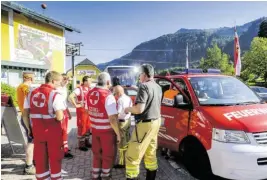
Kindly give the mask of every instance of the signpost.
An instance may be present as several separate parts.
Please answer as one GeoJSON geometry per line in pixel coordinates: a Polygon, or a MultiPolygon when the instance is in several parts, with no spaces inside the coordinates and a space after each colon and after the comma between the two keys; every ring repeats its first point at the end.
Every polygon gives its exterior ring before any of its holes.
{"type": "Polygon", "coordinates": [[[76,79],[75,74],[74,70],[75,72],[75,67],[74,63],[75,59],[75,56],[80,56],[80,47],[84,45],[80,42],[81,43],[66,43],[66,56],[72,56],[72,77],[73,81],[72,85],[72,89],[75,89],[76,87],[76,79]]]}

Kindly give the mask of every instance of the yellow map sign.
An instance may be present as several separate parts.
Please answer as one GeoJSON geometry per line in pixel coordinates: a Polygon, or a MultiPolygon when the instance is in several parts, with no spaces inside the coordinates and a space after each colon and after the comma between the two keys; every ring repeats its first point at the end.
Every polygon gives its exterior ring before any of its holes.
{"type": "MultiPolygon", "coordinates": [[[[49,69],[54,69],[53,67],[53,63],[56,63],[58,57],[55,56],[60,53],[64,53],[65,48],[64,41],[64,37],[59,36],[43,31],[27,26],[20,24],[18,26],[18,31],[17,39],[15,39],[15,56],[13,61],[20,62],[28,63],[30,64],[45,65],[49,67],[49,69]]],[[[65,58],[63,57],[65,56],[61,57],[59,58],[65,58]]]]}

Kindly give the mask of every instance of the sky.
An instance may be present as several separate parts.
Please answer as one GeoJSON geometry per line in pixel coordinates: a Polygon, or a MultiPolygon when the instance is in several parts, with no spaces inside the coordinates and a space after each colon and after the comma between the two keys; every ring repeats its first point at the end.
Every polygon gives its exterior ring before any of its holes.
{"type": "MultiPolygon", "coordinates": [[[[142,2],[138,1],[134,2],[125,2],[121,1],[114,2],[106,1],[108,2],[101,1],[97,2],[91,1],[86,2],[82,1],[78,2],[64,1],[53,2],[49,1],[39,1],[35,2],[17,2],[23,5],[38,12],[65,23],[82,31],[82,33],[71,32],[66,34],[66,42],[72,43],[79,42],[83,43],[80,57],[75,57],[75,64],[86,58],[97,64],[110,61],[120,57],[130,52],[136,46],[143,42],[151,40],[165,34],[173,33],[181,28],[194,29],[203,29],[225,27],[233,27],[236,21],[236,25],[241,25],[267,15],[267,2],[231,2],[227,1],[223,2],[195,1],[196,2],[175,1],[163,2],[158,1],[150,2],[142,2]],[[47,8],[44,12],[41,8],[42,3],[47,4],[47,8]]],[[[71,59],[66,57],[66,69],[71,68],[71,59]]]]}

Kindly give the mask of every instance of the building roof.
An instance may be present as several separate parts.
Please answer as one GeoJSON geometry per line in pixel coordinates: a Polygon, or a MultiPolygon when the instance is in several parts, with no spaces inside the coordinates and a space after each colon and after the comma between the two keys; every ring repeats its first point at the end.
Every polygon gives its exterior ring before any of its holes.
{"type": "Polygon", "coordinates": [[[76,65],[75,67],[82,65],[89,65],[96,66],[94,63],[87,58],[85,59],[76,65]]]}
{"type": "Polygon", "coordinates": [[[42,14],[36,12],[17,3],[8,1],[2,1],[1,4],[1,8],[4,7],[14,10],[16,12],[22,13],[23,14],[28,17],[44,22],[49,24],[59,26],[70,32],[74,31],[78,33],[81,33],[81,31],[75,28],[65,24],[64,23],[49,17],[42,14]]]}
{"type": "MultiPolygon", "coordinates": [[[[75,64],[75,68],[79,66],[89,66],[87,65],[95,66],[98,70],[98,68],[92,61],[87,58],[85,59],[76,65],[75,64]]],[[[68,72],[72,70],[73,69],[69,69],[69,70],[66,71],[68,72]]]]}
{"type": "Polygon", "coordinates": [[[32,68],[39,69],[48,70],[49,68],[47,65],[43,65],[31,64],[20,62],[10,61],[2,60],[1,62],[1,66],[10,66],[19,67],[28,68],[32,68]]]}

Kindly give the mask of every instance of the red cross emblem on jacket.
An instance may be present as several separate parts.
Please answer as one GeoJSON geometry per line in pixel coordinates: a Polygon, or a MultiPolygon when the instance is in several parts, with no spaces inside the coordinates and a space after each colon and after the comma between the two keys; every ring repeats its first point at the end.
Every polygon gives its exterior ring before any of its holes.
{"type": "Polygon", "coordinates": [[[97,91],[93,91],[90,95],[90,99],[89,99],[91,104],[94,105],[96,105],[98,103],[99,99],[99,92],[97,91]]]}
{"type": "Polygon", "coordinates": [[[41,93],[36,93],[38,94],[34,94],[33,99],[32,98],[33,104],[37,107],[43,107],[45,103],[45,99],[46,99],[45,95],[41,93]]]}

